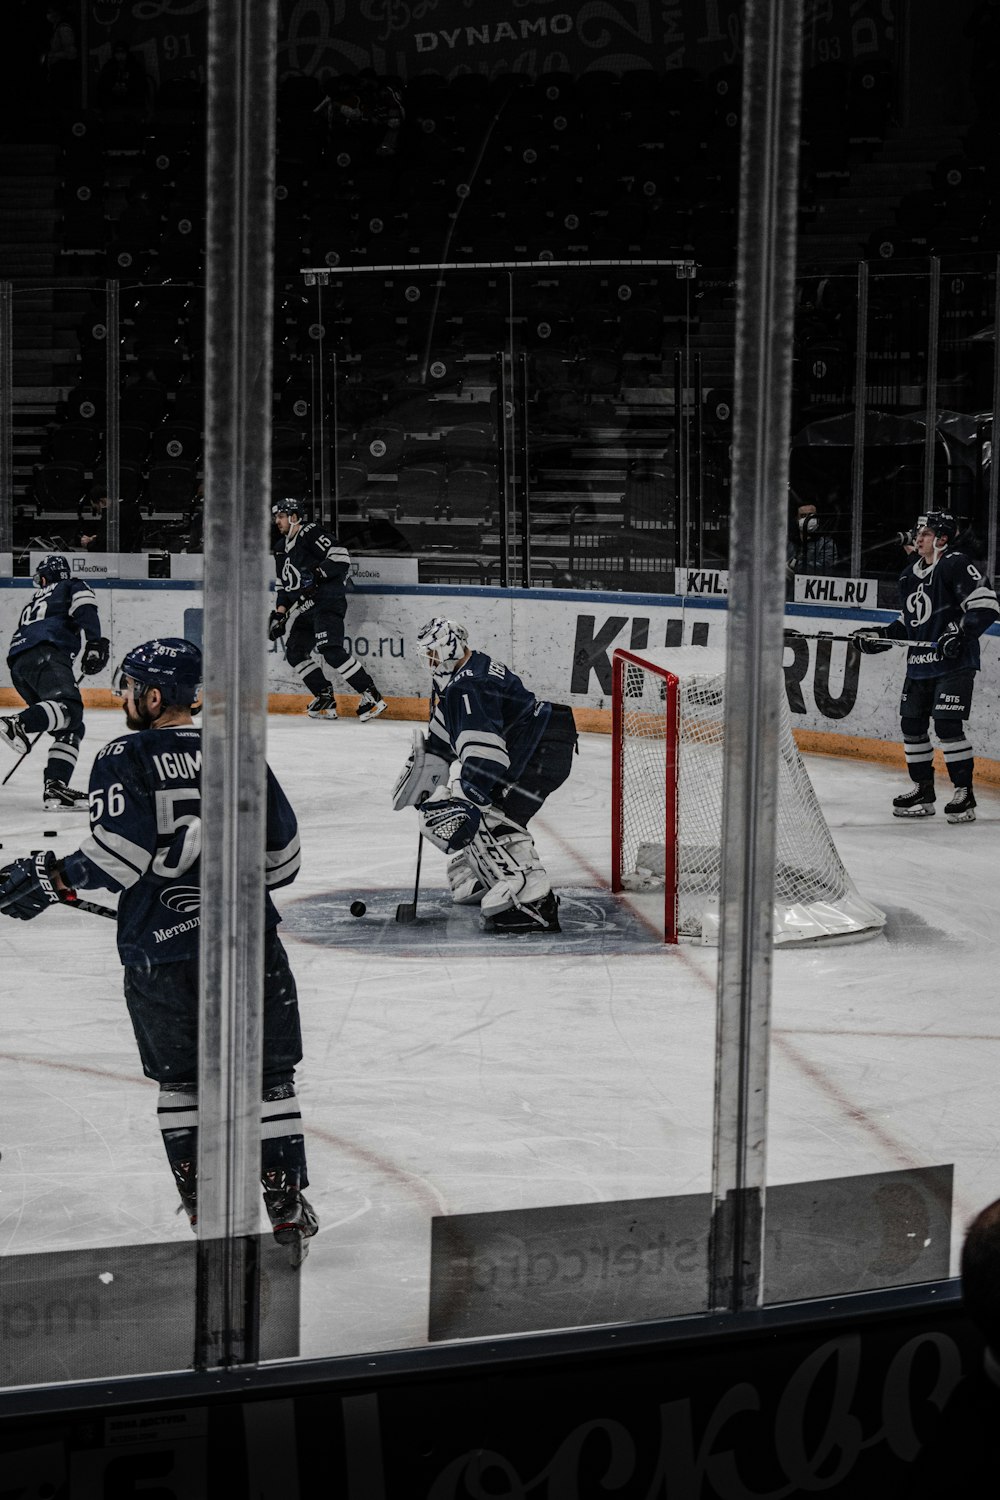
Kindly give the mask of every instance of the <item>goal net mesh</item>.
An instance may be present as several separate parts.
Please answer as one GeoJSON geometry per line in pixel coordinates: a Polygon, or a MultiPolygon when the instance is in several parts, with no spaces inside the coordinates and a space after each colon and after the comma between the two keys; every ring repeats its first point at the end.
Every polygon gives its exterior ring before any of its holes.
{"type": "MultiPolygon", "coordinates": [[[[705,937],[706,912],[717,915],[722,873],[721,841],[725,702],[725,664],[722,652],[683,647],[671,654],[671,668],[654,661],[639,662],[616,655],[616,723],[617,879],[622,888],[642,891],[660,888],[676,877],[676,928],[678,936],[705,937]]],[[[860,898],[842,862],[793,737],[787,705],[782,698],[779,737],[775,877],[776,939],[829,937],[881,927],[885,916],[860,898]]]]}

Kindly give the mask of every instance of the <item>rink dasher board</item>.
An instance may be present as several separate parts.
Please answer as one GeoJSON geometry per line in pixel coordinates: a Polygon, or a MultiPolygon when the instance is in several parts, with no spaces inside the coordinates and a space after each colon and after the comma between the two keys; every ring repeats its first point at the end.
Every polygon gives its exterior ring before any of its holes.
{"type": "MultiPolygon", "coordinates": [[[[634,650],[685,645],[720,647],[726,642],[726,599],[560,590],[516,590],[388,584],[355,588],[350,594],[346,619],[347,641],[357,659],[372,672],[395,717],[419,719],[424,713],[429,679],[414,645],[417,629],[435,614],[464,622],[472,644],[507,663],[542,697],[572,705],[581,729],[607,730],[610,723],[612,655],[616,646],[634,650]]],[[[899,753],[898,702],[906,665],[902,650],[867,657],[846,650],[845,637],[862,625],[889,623],[894,612],[789,604],[785,612],[784,684],[799,746],[836,753],[844,740],[843,753],[895,759],[899,753]]],[[[104,630],[113,641],[109,668],[86,681],[85,700],[90,706],[112,706],[113,672],[128,647],[156,635],[182,635],[201,643],[202,591],[198,582],[108,580],[93,583],[104,630]]],[[[979,779],[1000,785],[1000,626],[981,639],[982,662],[971,724],[979,779]]],[[[304,698],[299,679],[288,667],[280,643],[269,643],[268,684],[272,710],[295,709],[304,698]]],[[[9,640],[32,583],[27,579],[0,581],[0,639],[9,640]]],[[[0,706],[18,706],[5,662],[0,665],[0,706]]],[[[262,601],[261,627],[264,631],[267,601],[262,601]]]]}

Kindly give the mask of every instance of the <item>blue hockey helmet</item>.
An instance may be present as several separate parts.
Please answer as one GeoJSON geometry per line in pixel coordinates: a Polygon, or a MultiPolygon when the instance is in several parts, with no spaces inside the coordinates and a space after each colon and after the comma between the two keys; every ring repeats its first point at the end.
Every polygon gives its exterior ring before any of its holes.
{"type": "Polygon", "coordinates": [[[159,689],[165,706],[191,706],[197,698],[202,678],[202,653],[196,645],[184,638],[158,638],[140,644],[127,652],[116,675],[117,690],[121,695],[125,692],[128,678],[136,684],[136,699],[141,698],[147,690],[154,687],[159,689]]]}
{"type": "Polygon", "coordinates": [[[68,562],[65,556],[57,554],[51,554],[42,559],[39,563],[33,575],[33,582],[39,587],[47,586],[59,581],[68,580],[71,576],[68,562]]]}
{"type": "Polygon", "coordinates": [[[933,532],[936,537],[947,535],[951,540],[955,537],[958,528],[955,516],[947,511],[938,510],[929,512],[918,519],[918,528],[925,527],[933,532]]]}
{"type": "Polygon", "coordinates": [[[293,497],[286,497],[273,503],[271,508],[273,517],[283,514],[298,516],[300,520],[305,520],[307,516],[307,509],[304,502],[293,497]]]}
{"type": "Polygon", "coordinates": [[[416,637],[418,648],[423,654],[432,673],[450,673],[468,651],[468,632],[464,626],[442,617],[434,617],[420,628],[416,637]]]}

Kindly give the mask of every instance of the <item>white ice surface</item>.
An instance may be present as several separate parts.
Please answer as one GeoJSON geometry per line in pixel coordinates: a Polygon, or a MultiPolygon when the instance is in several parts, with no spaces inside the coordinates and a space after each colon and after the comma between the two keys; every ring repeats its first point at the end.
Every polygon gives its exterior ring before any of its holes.
{"type": "MultiPolygon", "coordinates": [[[[527,954],[494,938],[455,955],[422,953],[419,923],[405,955],[378,941],[385,912],[356,920],[356,943],[336,948],[284,934],[300,992],[306,1056],[299,1072],[314,1201],[323,1227],[303,1272],[302,1354],[320,1356],[416,1345],[426,1341],[432,1215],[707,1191],[710,1185],[715,951],[650,942],[629,953],[527,954]]],[[[950,1162],[955,1166],[953,1261],[968,1217],[1000,1193],[996,1075],[1000,1049],[996,994],[1000,796],[984,789],[976,824],[951,826],[943,819],[894,820],[889,807],[900,777],[866,764],[812,757],[808,766],[839,849],[861,892],[890,913],[886,936],[855,945],[775,954],[768,1179],[783,1182],[950,1162]]],[[[0,1041],[0,1253],[9,1255],[187,1237],[156,1128],[156,1086],[142,1077],[126,1012],[112,923],[61,909],[28,924],[0,923],[3,1031],[0,1041]]],[[[389,793],[410,742],[412,725],[381,720],[367,725],[276,716],[269,725],[269,759],[299,812],[303,844],[303,874],[278,900],[283,909],[328,892],[340,912],[358,895],[377,908],[379,890],[402,900],[412,883],[416,848],[415,814],[391,812],[389,793]]],[[[609,741],[584,735],[573,776],[532,825],[555,885],[600,888],[609,868],[609,741]]],[[[4,789],[0,805],[2,860],[48,845],[68,853],[86,828],[82,814],[41,812],[40,766],[27,762],[4,789]]],[[[117,714],[90,713],[78,781],[84,785],[91,756],[121,725],[117,714]]],[[[430,889],[443,887],[443,857],[427,848],[423,876],[430,889]]]]}

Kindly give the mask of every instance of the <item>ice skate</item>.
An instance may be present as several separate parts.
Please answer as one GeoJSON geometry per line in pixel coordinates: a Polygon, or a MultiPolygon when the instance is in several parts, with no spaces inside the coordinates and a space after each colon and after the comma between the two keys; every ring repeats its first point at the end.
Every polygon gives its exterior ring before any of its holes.
{"type": "Polygon", "coordinates": [[[971,787],[956,787],[951,799],[946,805],[944,809],[947,820],[951,823],[958,823],[975,821],[976,798],[971,787]]]}
{"type": "Polygon", "coordinates": [[[362,694],[356,710],[357,716],[360,722],[366,722],[379,716],[387,710],[387,704],[383,699],[369,690],[365,690],[362,694]]]}
{"type": "Polygon", "coordinates": [[[271,1171],[262,1178],[264,1201],[276,1242],[289,1248],[291,1265],[299,1266],[308,1253],[308,1240],[318,1232],[318,1218],[298,1186],[288,1183],[283,1174],[271,1171]]]}
{"type": "Polygon", "coordinates": [[[16,754],[26,753],[30,747],[30,742],[18,719],[14,717],[0,717],[0,740],[10,748],[16,754]]]}
{"type": "Polygon", "coordinates": [[[893,816],[914,818],[934,816],[936,796],[933,782],[928,781],[915,784],[910,792],[897,796],[893,801],[893,816]]]}
{"type": "Polygon", "coordinates": [[[485,920],[486,931],[500,934],[535,934],[561,932],[558,917],[559,899],[552,891],[534,903],[510,907],[485,920]]]}
{"type": "Polygon", "coordinates": [[[333,690],[328,688],[322,692],[307,705],[307,715],[313,719],[334,720],[338,718],[333,690]]]}
{"type": "Polygon", "coordinates": [[[88,794],[81,790],[72,789],[65,782],[53,779],[45,781],[44,788],[43,805],[46,810],[68,810],[87,811],[89,806],[88,794]]]}

